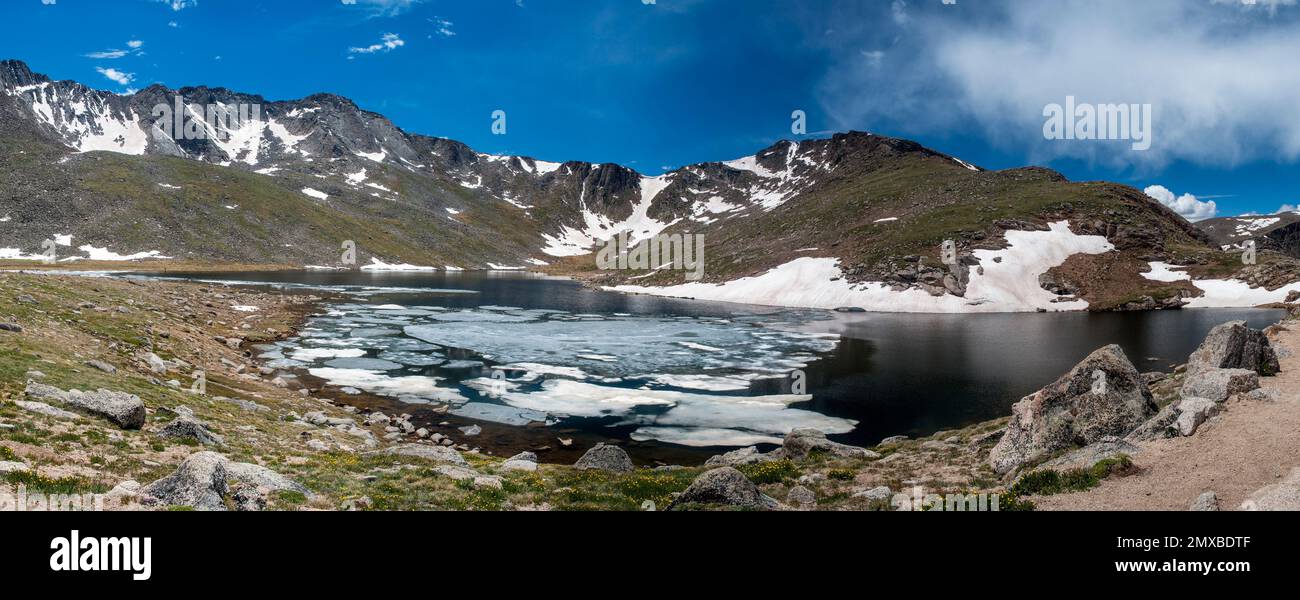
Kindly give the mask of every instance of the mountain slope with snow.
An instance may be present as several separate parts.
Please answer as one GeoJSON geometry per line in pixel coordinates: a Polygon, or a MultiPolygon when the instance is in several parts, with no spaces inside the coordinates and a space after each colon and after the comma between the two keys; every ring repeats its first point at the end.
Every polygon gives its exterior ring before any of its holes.
{"type": "Polygon", "coordinates": [[[453,140],[410,133],[343,97],[325,94],[278,102],[221,88],[152,86],[130,95],[111,94],[68,81],[52,81],[16,61],[0,61],[0,259],[39,256],[43,240],[72,235],[77,244],[57,248],[60,259],[163,256],[194,260],[340,267],[348,241],[356,245],[356,263],[376,270],[541,268],[612,288],[808,306],[851,305],[874,310],[1101,310],[1139,306],[1150,296],[1180,306],[1199,293],[1185,282],[1144,279],[1149,263],[1226,265],[1211,237],[1135,189],[1110,183],[1073,183],[1047,169],[1030,168],[991,172],[909,141],[853,131],[822,139],[778,142],[752,156],[686,166],[654,178],[623,166],[484,154],[453,140]],[[703,236],[706,252],[701,281],[688,283],[681,271],[654,265],[638,271],[599,271],[594,254],[622,232],[634,243],[662,234],[703,236]],[[945,243],[957,265],[943,264],[945,243]]]}

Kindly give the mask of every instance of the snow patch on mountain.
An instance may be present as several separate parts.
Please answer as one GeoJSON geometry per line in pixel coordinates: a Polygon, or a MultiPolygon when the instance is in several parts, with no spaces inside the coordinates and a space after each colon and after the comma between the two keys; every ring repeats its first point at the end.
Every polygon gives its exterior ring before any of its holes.
{"type": "Polygon", "coordinates": [[[137,116],[114,109],[106,100],[104,96],[85,89],[82,94],[66,97],[60,87],[47,83],[34,85],[15,88],[10,94],[24,99],[39,121],[57,131],[65,143],[79,152],[106,151],[132,155],[144,155],[148,145],[148,138],[137,116]]]}
{"type": "Polygon", "coordinates": [[[1253,288],[1245,282],[1238,280],[1204,279],[1193,279],[1191,275],[1180,269],[1186,268],[1171,265],[1163,262],[1149,262],[1150,272],[1142,274],[1145,279],[1164,282],[1189,281],[1197,288],[1205,292],[1202,296],[1191,299],[1186,306],[1190,308],[1243,308],[1284,302],[1291,292],[1300,290],[1300,281],[1274,290],[1270,290],[1260,287],[1253,288]]]}
{"type": "Polygon", "coordinates": [[[1100,254],[1112,251],[1114,247],[1101,236],[1081,236],[1070,231],[1068,221],[1052,223],[1048,231],[1007,231],[1008,248],[1000,250],[977,250],[973,253],[982,266],[968,269],[969,282],[965,298],[946,294],[937,297],[919,289],[893,290],[889,285],[879,282],[852,284],[845,280],[836,258],[801,257],[761,275],[717,284],[694,282],[675,286],[655,287],[625,285],[607,288],[616,291],[749,304],[831,309],[842,307],[857,307],[876,312],[955,313],[1016,312],[1083,310],[1089,306],[1085,301],[1055,302],[1059,297],[1039,287],[1038,277],[1075,254],[1100,254]]]}
{"type": "Polygon", "coordinates": [[[616,222],[604,215],[597,214],[589,209],[586,203],[587,183],[584,182],[582,194],[579,199],[583,224],[581,228],[564,226],[557,235],[543,234],[546,244],[541,251],[549,255],[558,257],[577,256],[589,253],[597,244],[614,237],[620,233],[627,232],[632,243],[651,238],[676,222],[664,223],[647,216],[656,197],[671,184],[672,174],[655,177],[642,177],[640,181],[640,200],[634,205],[632,214],[626,219],[616,222]]]}

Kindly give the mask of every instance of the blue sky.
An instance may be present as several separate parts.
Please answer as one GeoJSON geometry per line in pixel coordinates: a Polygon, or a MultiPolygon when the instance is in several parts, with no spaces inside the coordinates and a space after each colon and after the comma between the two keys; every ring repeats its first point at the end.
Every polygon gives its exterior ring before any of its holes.
{"type": "Polygon", "coordinates": [[[1300,112],[1292,106],[1300,94],[1300,9],[1295,0],[1261,0],[1249,6],[1238,0],[955,0],[656,0],[400,0],[7,0],[0,58],[24,59],[35,71],[119,92],[152,84],[222,86],[279,100],[332,91],[387,116],[407,131],[459,139],[484,152],[626,164],[650,175],[684,164],[741,157],[791,135],[791,112],[805,111],[811,136],[854,129],[908,138],[993,170],[1036,163],[1058,169],[1074,180],[1107,179],[1148,189],[1191,218],[1269,212],[1300,203],[1300,112]],[[1069,96],[1081,103],[1152,104],[1151,149],[1133,150],[1129,141],[1047,140],[1043,135],[1044,107],[1069,96]],[[490,114],[499,109],[507,112],[508,135],[492,135],[490,114]]]}

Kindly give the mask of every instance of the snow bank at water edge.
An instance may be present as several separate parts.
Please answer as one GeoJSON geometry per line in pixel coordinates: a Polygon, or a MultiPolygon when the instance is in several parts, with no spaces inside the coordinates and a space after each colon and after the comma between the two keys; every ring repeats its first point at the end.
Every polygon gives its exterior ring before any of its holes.
{"type": "Polygon", "coordinates": [[[389,264],[384,262],[377,258],[371,258],[372,264],[361,267],[361,271],[386,272],[430,272],[439,270],[436,267],[422,266],[407,264],[389,264]]]}
{"type": "Polygon", "coordinates": [[[974,255],[983,267],[970,267],[966,297],[947,295],[936,297],[918,289],[894,291],[887,284],[878,282],[854,284],[845,281],[837,259],[804,257],[785,264],[762,275],[719,284],[693,283],[667,287],[621,286],[605,288],[616,291],[762,305],[833,309],[841,307],[857,307],[877,312],[954,313],[1061,311],[1086,310],[1087,301],[1052,302],[1060,297],[1042,289],[1038,277],[1075,254],[1102,254],[1115,249],[1103,236],[1082,236],[1071,232],[1067,221],[1050,224],[1050,231],[1007,231],[1006,238],[1009,246],[1001,250],[975,250],[974,255]]]}
{"type": "Polygon", "coordinates": [[[1160,262],[1150,262],[1151,272],[1141,274],[1147,279],[1164,282],[1187,281],[1205,293],[1200,297],[1190,299],[1187,308],[1245,308],[1268,304],[1284,302],[1291,292],[1300,291],[1300,281],[1271,291],[1261,287],[1255,288],[1240,280],[1222,280],[1212,279],[1194,280],[1189,273],[1177,270],[1183,268],[1160,262]]]}

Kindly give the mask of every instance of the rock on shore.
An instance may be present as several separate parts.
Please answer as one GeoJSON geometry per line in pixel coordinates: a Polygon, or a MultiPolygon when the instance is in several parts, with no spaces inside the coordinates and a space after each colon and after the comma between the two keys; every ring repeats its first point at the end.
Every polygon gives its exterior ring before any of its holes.
{"type": "Polygon", "coordinates": [[[1007,474],[1022,466],[1042,459],[1055,452],[1098,442],[1108,438],[1125,436],[1157,412],[1158,408],[1144,380],[1119,346],[1111,345],[1096,351],[1055,382],[1016,403],[1006,433],[991,452],[989,462],[998,474],[1007,474]]]}

